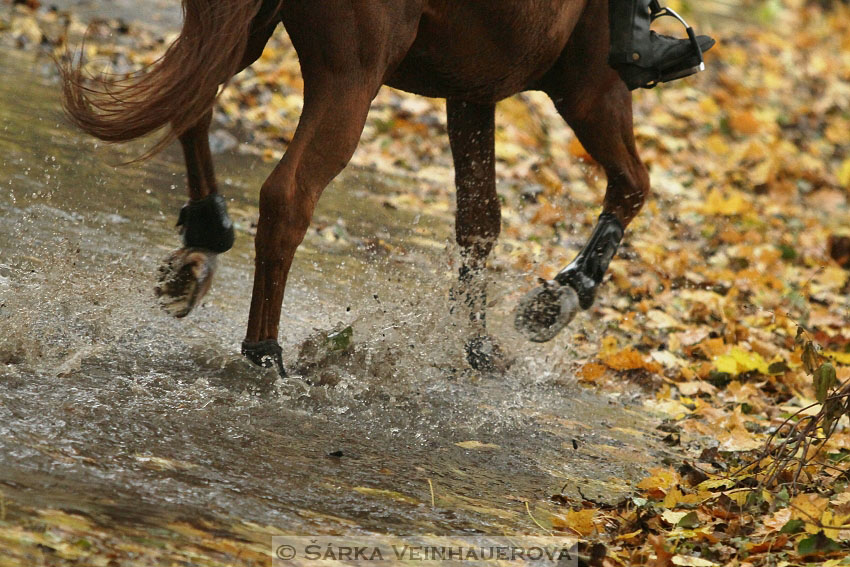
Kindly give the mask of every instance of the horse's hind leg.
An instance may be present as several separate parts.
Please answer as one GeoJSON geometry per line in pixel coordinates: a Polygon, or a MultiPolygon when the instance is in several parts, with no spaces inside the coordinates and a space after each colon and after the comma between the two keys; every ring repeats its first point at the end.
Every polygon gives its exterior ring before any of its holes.
{"type": "MultiPolygon", "coordinates": [[[[183,151],[187,174],[188,203],[182,209],[177,224],[182,234],[183,247],[171,253],[160,268],[159,280],[156,289],[161,306],[169,313],[177,317],[183,317],[189,314],[209,289],[216,266],[216,256],[231,249],[234,239],[234,230],[227,213],[226,201],[218,192],[209,142],[209,129],[213,114],[211,109],[197,122],[178,136],[183,151]]],[[[240,70],[245,68],[259,58],[278,21],[264,12],[257,18],[263,25],[257,25],[249,37],[245,55],[240,65],[240,70]]],[[[216,93],[212,92],[207,94],[212,100],[216,93]]]]}
{"type": "MultiPolygon", "coordinates": [[[[557,82],[547,85],[546,89],[559,112],[572,128],[587,151],[605,170],[608,182],[602,213],[591,237],[576,258],[556,276],[555,280],[529,293],[518,308],[516,327],[531,340],[541,342],[551,339],[571,320],[578,308],[587,309],[591,307],[606,270],[620,243],[624,230],[641,208],[649,191],[648,173],[637,152],[633,132],[631,96],[626,87],[606,64],[603,57],[595,66],[567,60],[557,82]]],[[[587,50],[573,50],[580,58],[587,50]]]]}
{"type": "Polygon", "coordinates": [[[456,239],[459,245],[462,262],[459,272],[459,281],[452,290],[453,310],[460,310],[470,322],[473,336],[466,346],[467,359],[474,368],[485,370],[496,370],[503,364],[499,348],[486,333],[486,280],[484,272],[487,258],[499,235],[501,218],[500,203],[496,192],[495,163],[495,105],[447,100],[448,130],[455,168],[457,209],[456,214],[456,239]]]}
{"type": "Polygon", "coordinates": [[[227,251],[232,245],[234,237],[233,226],[227,214],[226,203],[217,190],[208,138],[208,133],[212,115],[211,110],[198,122],[179,136],[186,164],[189,201],[181,210],[177,225],[182,233],[183,247],[171,253],[160,268],[159,279],[156,289],[161,307],[175,317],[183,317],[189,314],[209,289],[216,266],[216,255],[227,251]]]}

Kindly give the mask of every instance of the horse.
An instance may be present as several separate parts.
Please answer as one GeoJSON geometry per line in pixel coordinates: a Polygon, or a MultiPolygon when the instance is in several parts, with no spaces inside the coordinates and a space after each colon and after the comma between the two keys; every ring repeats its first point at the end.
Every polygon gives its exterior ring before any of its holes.
{"type": "Polygon", "coordinates": [[[80,60],[61,64],[64,109],[75,126],[100,139],[118,143],[170,127],[149,155],[177,139],[182,147],[187,173],[188,201],[178,216],[184,245],[165,261],[157,291],[174,316],[186,316],[209,288],[216,256],[232,247],[234,235],[224,198],[218,192],[208,138],[213,109],[220,88],[259,57],[278,24],[283,24],[299,57],[304,88],[303,112],[288,148],[260,189],[253,292],[242,354],[259,366],[274,367],[285,377],[279,334],[284,292],[295,252],[305,235],[321,191],[346,166],[356,149],[371,103],[382,85],[446,101],[448,136],[455,169],[456,201],[456,236],[461,258],[457,287],[451,294],[473,326],[465,351],[470,365],[482,369],[497,367],[502,355],[497,343],[487,335],[485,264],[500,232],[500,203],[496,191],[495,156],[495,108],[498,101],[530,89],[546,93],[591,157],[603,168],[608,179],[601,215],[583,250],[552,280],[544,281],[519,301],[514,326],[531,341],[549,341],[582,309],[589,309],[626,229],[642,206],[650,190],[649,175],[635,148],[631,92],[607,62],[609,50],[608,0],[183,0],[184,22],[181,33],[156,63],[127,79],[85,76],[80,60]]]}

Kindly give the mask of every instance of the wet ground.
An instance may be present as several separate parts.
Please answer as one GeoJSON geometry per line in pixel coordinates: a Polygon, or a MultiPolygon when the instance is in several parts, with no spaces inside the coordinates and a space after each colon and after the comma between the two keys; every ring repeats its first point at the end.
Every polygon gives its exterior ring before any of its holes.
{"type": "Polygon", "coordinates": [[[517,362],[506,376],[482,376],[465,368],[461,333],[448,317],[447,300],[452,271],[450,211],[425,214],[399,205],[399,195],[422,189],[412,182],[348,168],[328,189],[295,264],[284,308],[282,340],[288,364],[297,369],[301,348],[313,333],[351,325],[354,352],[317,361],[307,372],[314,386],[297,375],[283,381],[244,362],[237,352],[246,322],[252,274],[251,220],[255,217],[258,188],[272,164],[236,152],[217,156],[218,173],[240,230],[236,248],[223,257],[213,290],[200,309],[185,320],[170,319],[155,305],[153,290],[158,262],[178,243],[172,226],[183,200],[183,171],[176,148],[148,163],[120,168],[111,165],[139,154],[140,146],[105,147],[70,130],[63,122],[50,60],[31,53],[2,52],[0,74],[14,79],[0,84],[0,406],[0,565],[57,564],[112,548],[115,564],[143,564],[166,552],[180,558],[190,548],[200,564],[262,563],[273,533],[540,533],[525,504],[539,521],[564,510],[550,496],[616,501],[665,454],[652,423],[622,400],[576,386],[571,373],[570,332],[543,346],[525,343],[509,326],[520,284],[518,275],[494,274],[493,330],[517,362]],[[234,547],[216,548],[208,538],[232,541],[234,547]]]}

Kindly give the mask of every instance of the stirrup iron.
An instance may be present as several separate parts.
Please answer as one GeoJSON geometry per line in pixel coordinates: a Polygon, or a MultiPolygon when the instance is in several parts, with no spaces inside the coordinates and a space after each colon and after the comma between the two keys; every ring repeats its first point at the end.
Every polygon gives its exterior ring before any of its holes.
{"type": "MultiPolygon", "coordinates": [[[[649,4],[650,16],[652,22],[662,17],[672,17],[677,20],[683,25],[685,29],[692,47],[699,60],[698,70],[704,72],[705,68],[703,52],[700,46],[693,28],[689,25],[685,19],[674,10],[668,7],[662,7],[658,0],[651,0],[649,4]]],[[[670,76],[665,79],[663,76],[661,82],[665,82],[681,77],[679,76],[670,76]]]]}

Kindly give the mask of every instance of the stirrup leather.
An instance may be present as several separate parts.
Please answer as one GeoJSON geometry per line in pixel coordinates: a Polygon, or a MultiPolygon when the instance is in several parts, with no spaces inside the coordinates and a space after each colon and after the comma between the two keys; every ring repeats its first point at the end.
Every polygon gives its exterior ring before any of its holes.
{"type": "Polygon", "coordinates": [[[661,70],[659,78],[648,85],[650,88],[662,82],[667,82],[693,74],[695,72],[705,70],[705,66],[702,48],[700,46],[693,28],[689,25],[685,19],[674,10],[668,7],[662,7],[658,0],[650,0],[649,6],[651,23],[662,17],[671,17],[677,20],[684,26],[692,48],[700,61],[698,66],[666,74],[661,70]]]}

